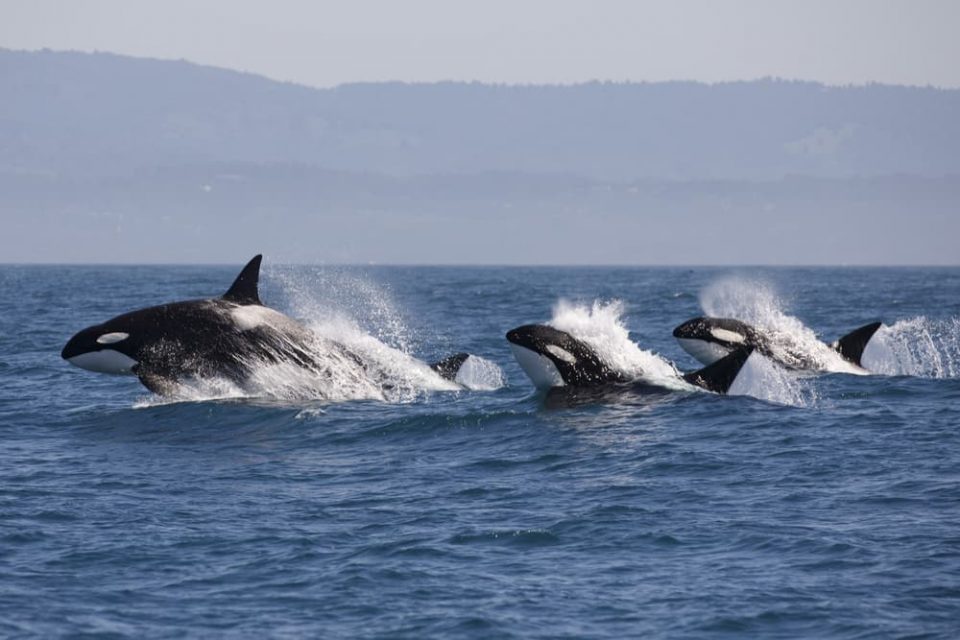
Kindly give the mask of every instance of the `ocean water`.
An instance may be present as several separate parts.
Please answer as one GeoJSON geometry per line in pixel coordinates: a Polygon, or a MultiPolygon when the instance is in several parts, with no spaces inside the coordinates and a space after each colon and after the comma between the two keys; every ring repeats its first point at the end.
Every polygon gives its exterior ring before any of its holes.
{"type": "Polygon", "coordinates": [[[267,263],[261,288],[264,301],[376,360],[380,378],[310,380],[288,370],[267,368],[246,391],[212,381],[171,400],[153,397],[133,379],[84,372],[59,359],[59,351],[73,332],[127,310],[174,300],[215,295],[225,290],[240,267],[0,267],[0,637],[656,638],[763,637],[790,638],[960,638],[960,269],[386,268],[284,267],[267,263]],[[816,337],[829,341],[876,318],[886,322],[870,361],[879,375],[853,375],[839,363],[826,374],[801,376],[761,364],[741,396],[721,396],[670,386],[677,370],[699,368],[670,337],[673,326],[701,313],[736,316],[812,344],[816,337]],[[519,324],[548,321],[591,340],[621,367],[649,374],[664,392],[598,399],[537,395],[511,356],[503,333],[519,324]],[[428,376],[419,363],[464,350],[484,357],[469,377],[469,389],[456,389],[428,376]]]}

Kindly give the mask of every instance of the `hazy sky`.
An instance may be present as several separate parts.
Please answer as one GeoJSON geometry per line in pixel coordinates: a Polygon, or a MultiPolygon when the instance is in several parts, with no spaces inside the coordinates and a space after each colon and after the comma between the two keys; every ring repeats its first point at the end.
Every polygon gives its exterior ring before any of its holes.
{"type": "Polygon", "coordinates": [[[96,50],[148,57],[179,58],[322,87],[355,81],[401,80],[406,81],[471,80],[512,83],[573,83],[592,79],[646,81],[674,79],[721,81],[771,76],[815,80],[833,84],[876,82],[960,87],[960,0],[594,0],[489,0],[465,2],[446,0],[371,1],[247,0],[0,0],[0,48],[96,50]]]}

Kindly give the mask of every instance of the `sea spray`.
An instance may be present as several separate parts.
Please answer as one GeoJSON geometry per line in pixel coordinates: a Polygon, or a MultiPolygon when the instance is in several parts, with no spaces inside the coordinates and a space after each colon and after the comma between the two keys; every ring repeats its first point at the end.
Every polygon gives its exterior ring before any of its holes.
{"type": "Polygon", "coordinates": [[[471,355],[460,368],[455,379],[456,383],[474,391],[493,391],[505,386],[505,377],[499,366],[491,361],[475,355],[471,355]]]}
{"type": "Polygon", "coordinates": [[[932,378],[954,378],[960,376],[960,318],[933,320],[921,316],[915,318],[898,321],[889,326],[882,326],[867,346],[862,359],[863,365],[873,372],[888,375],[907,375],[932,378]]]}
{"type": "Polygon", "coordinates": [[[295,317],[321,324],[327,320],[339,321],[343,318],[349,318],[361,331],[376,337],[379,341],[406,353],[412,353],[418,350],[421,342],[418,335],[413,331],[388,286],[378,282],[361,273],[341,268],[293,268],[279,267],[268,271],[268,281],[278,285],[282,305],[295,317]]]}

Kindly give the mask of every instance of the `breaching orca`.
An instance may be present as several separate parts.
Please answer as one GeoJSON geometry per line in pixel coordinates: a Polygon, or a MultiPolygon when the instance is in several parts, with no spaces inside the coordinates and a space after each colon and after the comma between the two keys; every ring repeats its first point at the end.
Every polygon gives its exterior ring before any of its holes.
{"type": "MultiPolygon", "coordinates": [[[[630,385],[645,389],[651,386],[648,382],[629,377],[622,372],[610,366],[590,345],[566,332],[547,325],[533,324],[511,329],[506,335],[517,362],[539,390],[557,387],[596,388],[618,385],[630,385]]],[[[682,375],[682,379],[692,385],[721,394],[728,391],[753,351],[752,346],[736,350],[718,361],[697,371],[682,375]]]]}
{"type": "MultiPolygon", "coordinates": [[[[824,366],[822,359],[817,358],[816,354],[805,352],[798,345],[769,332],[765,332],[738,320],[726,318],[698,317],[685,322],[674,329],[673,334],[682,348],[703,364],[711,364],[735,351],[744,347],[753,347],[760,353],[786,367],[795,370],[822,370],[824,366]]],[[[858,328],[828,346],[848,362],[862,370],[861,360],[865,348],[882,324],[881,322],[874,322],[858,328]]]]}
{"type": "MultiPolygon", "coordinates": [[[[101,373],[135,375],[149,390],[162,395],[174,394],[179,382],[192,378],[225,378],[242,385],[255,367],[273,363],[291,363],[310,371],[320,371],[311,348],[320,338],[296,321],[261,303],[258,290],[259,274],[262,256],[257,254],[242,270],[226,293],[218,298],[174,302],[130,312],[82,330],[71,338],[61,352],[62,358],[79,367],[101,373]]],[[[444,379],[453,381],[470,354],[460,353],[430,366],[444,379]]],[[[324,347],[342,361],[363,367],[361,359],[345,347],[331,341],[324,341],[324,347]]]]}

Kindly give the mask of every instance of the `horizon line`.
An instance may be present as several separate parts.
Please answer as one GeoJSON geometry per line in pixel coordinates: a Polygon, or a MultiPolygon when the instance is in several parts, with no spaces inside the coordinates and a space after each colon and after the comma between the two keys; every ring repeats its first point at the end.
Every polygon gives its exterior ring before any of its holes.
{"type": "Polygon", "coordinates": [[[221,66],[183,58],[144,56],[97,49],[90,50],[78,49],[57,49],[46,47],[30,49],[16,49],[0,46],[0,52],[35,54],[78,54],[94,56],[108,56],[140,60],[182,64],[260,78],[274,82],[319,91],[328,91],[346,87],[369,85],[397,85],[420,86],[453,85],[457,84],[512,88],[572,88],[589,85],[626,85],[693,84],[711,87],[736,84],[767,83],[787,83],[810,84],[832,89],[858,89],[876,87],[905,88],[945,91],[960,91],[960,86],[911,83],[903,84],[872,80],[839,84],[812,79],[768,76],[711,81],[685,78],[676,78],[664,80],[652,80],[597,78],[564,82],[508,82],[466,79],[403,80],[399,79],[369,80],[354,80],[328,85],[315,85],[293,80],[285,79],[239,68],[221,66]]]}

